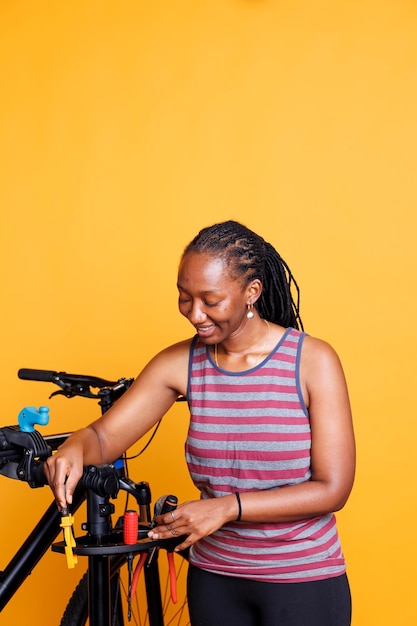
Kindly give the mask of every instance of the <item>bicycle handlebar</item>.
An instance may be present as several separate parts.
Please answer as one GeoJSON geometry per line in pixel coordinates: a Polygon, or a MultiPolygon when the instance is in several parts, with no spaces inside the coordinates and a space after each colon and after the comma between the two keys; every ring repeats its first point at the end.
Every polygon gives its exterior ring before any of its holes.
{"type": "Polygon", "coordinates": [[[46,382],[51,382],[60,385],[60,383],[69,384],[84,384],[95,387],[100,388],[116,385],[119,381],[111,381],[94,376],[73,374],[69,374],[65,372],[60,372],[49,370],[32,369],[28,368],[23,368],[18,370],[18,377],[23,380],[28,380],[46,382]]]}
{"type": "Polygon", "coordinates": [[[70,398],[77,396],[89,398],[101,398],[101,404],[106,409],[132,384],[133,378],[129,379],[123,378],[116,381],[112,381],[98,377],[87,375],[71,374],[62,371],[60,372],[50,370],[22,368],[18,370],[18,377],[23,380],[30,380],[40,382],[50,382],[60,387],[60,390],[51,394],[49,398],[60,394],[70,398]],[[97,394],[91,391],[91,387],[98,388],[97,394]]]}
{"type": "MultiPolygon", "coordinates": [[[[59,394],[65,395],[68,398],[79,396],[90,398],[102,397],[102,404],[105,404],[104,396],[106,392],[113,392],[113,401],[123,394],[133,382],[133,378],[122,378],[117,381],[112,381],[95,376],[72,374],[50,370],[23,368],[18,370],[18,377],[23,380],[29,380],[41,382],[50,382],[60,387],[61,391],[53,392],[50,397],[59,394]],[[94,387],[99,389],[98,393],[94,394],[91,392],[90,387],[94,387]]],[[[184,396],[178,396],[177,402],[187,401],[184,396]]]]}
{"type": "MultiPolygon", "coordinates": [[[[40,486],[37,471],[37,465],[47,458],[68,435],[67,434],[43,438],[35,429],[24,429],[17,426],[0,427],[0,473],[11,478],[19,478],[28,482],[32,488],[40,486]],[[59,443],[52,443],[58,437],[59,443]]],[[[60,393],[68,398],[79,396],[90,398],[98,398],[103,414],[130,387],[134,379],[121,378],[117,381],[111,381],[94,376],[71,374],[51,370],[22,368],[18,370],[18,377],[23,380],[30,380],[44,382],[50,382],[60,387],[60,391],[55,391],[50,397],[60,393]],[[99,387],[97,394],[91,392],[90,387],[99,387]]],[[[187,400],[182,396],[178,396],[177,402],[187,400]]],[[[156,428],[148,443],[152,440],[157,428],[156,428]]],[[[44,423],[37,421],[33,423],[44,423]]]]}

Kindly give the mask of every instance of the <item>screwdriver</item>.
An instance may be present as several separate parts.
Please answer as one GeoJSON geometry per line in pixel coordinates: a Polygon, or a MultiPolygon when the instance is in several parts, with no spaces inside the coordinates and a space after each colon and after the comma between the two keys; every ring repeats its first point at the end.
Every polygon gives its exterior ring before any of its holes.
{"type": "MultiPolygon", "coordinates": [[[[154,517],[160,515],[173,511],[177,508],[178,500],[177,496],[171,495],[163,496],[159,498],[156,502],[154,508],[154,517]]],[[[147,566],[148,568],[155,554],[157,548],[155,546],[151,552],[147,562],[147,566]]],[[[156,526],[155,522],[152,522],[152,528],[156,526]]]]}

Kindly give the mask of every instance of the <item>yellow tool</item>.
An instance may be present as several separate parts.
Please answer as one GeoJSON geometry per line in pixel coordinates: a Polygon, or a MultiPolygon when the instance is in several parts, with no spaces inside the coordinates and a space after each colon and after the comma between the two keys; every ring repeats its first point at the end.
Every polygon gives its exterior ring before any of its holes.
{"type": "Polygon", "coordinates": [[[74,554],[73,549],[76,545],[75,539],[73,533],[74,518],[69,512],[67,507],[62,510],[61,524],[60,525],[63,529],[65,548],[65,552],[67,563],[68,568],[72,569],[78,562],[78,557],[74,554]]]}

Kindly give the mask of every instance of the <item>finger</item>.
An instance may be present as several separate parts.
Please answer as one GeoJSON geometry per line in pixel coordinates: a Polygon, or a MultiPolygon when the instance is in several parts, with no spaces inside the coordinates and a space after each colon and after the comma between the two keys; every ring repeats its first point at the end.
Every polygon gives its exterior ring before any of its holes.
{"type": "Polygon", "coordinates": [[[167,528],[168,529],[170,534],[175,537],[180,535],[179,529],[178,531],[173,525],[168,525],[167,528]]]}
{"type": "MultiPolygon", "coordinates": [[[[190,537],[189,532],[184,526],[180,526],[177,522],[176,524],[161,525],[156,527],[152,529],[148,532],[148,537],[153,540],[162,539],[162,540],[171,539],[174,537],[179,537],[183,535],[188,535],[188,541],[190,537]]],[[[192,543],[198,539],[197,535],[195,535],[195,539],[192,543]]]]}
{"type": "Polygon", "coordinates": [[[168,539],[173,536],[177,536],[182,534],[178,528],[174,528],[172,524],[166,525],[160,525],[156,527],[148,532],[148,537],[152,539],[168,539]]]}
{"type": "Polygon", "coordinates": [[[154,517],[154,522],[155,522],[157,526],[165,526],[167,527],[173,524],[174,522],[177,523],[180,521],[180,517],[178,516],[177,511],[170,511],[170,512],[160,515],[154,517]]]}
{"type": "Polygon", "coordinates": [[[60,510],[67,506],[67,503],[65,491],[65,487],[64,485],[60,485],[54,482],[51,486],[57,505],[60,510]]]}
{"type": "Polygon", "coordinates": [[[52,491],[57,504],[60,509],[65,504],[65,499],[59,495],[59,489],[57,489],[58,483],[56,476],[55,465],[52,460],[50,457],[44,464],[44,472],[48,481],[48,483],[52,491]]]}
{"type": "Polygon", "coordinates": [[[79,480],[79,478],[75,478],[73,474],[70,474],[67,478],[65,484],[65,491],[66,503],[71,504],[73,500],[73,495],[78,484],[79,480]]]}
{"type": "Polygon", "coordinates": [[[61,509],[72,503],[72,496],[78,481],[74,475],[77,472],[72,472],[71,478],[69,478],[70,472],[70,467],[65,463],[53,462],[56,460],[52,458],[47,460],[45,473],[47,474],[48,480],[58,506],[61,509]]]}

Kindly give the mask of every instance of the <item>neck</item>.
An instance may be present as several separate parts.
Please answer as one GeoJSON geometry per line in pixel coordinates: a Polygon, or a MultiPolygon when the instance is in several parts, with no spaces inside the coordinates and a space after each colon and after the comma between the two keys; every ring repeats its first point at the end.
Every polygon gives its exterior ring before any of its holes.
{"type": "MultiPolygon", "coordinates": [[[[213,348],[213,353],[215,362],[219,367],[219,360],[225,362],[229,365],[255,367],[270,351],[270,341],[271,327],[268,321],[260,318],[256,318],[261,324],[257,323],[252,325],[252,321],[245,324],[244,329],[250,324],[251,326],[250,340],[246,346],[242,345],[241,337],[239,342],[235,340],[239,337],[235,336],[219,345],[215,344],[213,348]]],[[[241,336],[243,330],[238,334],[241,336]]]]}

